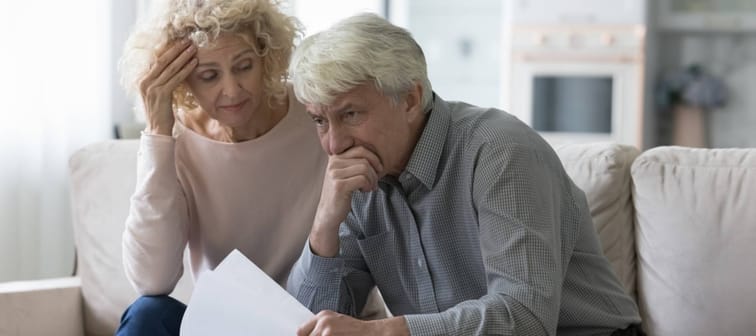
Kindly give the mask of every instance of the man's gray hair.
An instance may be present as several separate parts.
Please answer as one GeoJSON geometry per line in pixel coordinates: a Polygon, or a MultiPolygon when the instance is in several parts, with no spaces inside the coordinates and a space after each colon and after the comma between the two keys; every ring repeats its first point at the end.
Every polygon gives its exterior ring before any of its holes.
{"type": "Polygon", "coordinates": [[[326,30],[306,38],[296,49],[291,60],[289,71],[297,98],[304,103],[327,106],[331,104],[337,95],[344,94],[357,86],[371,82],[396,104],[417,82],[423,87],[422,106],[426,112],[431,108],[432,88],[427,76],[427,66],[422,50],[407,30],[396,26],[374,14],[360,14],[343,20],[326,30]]]}

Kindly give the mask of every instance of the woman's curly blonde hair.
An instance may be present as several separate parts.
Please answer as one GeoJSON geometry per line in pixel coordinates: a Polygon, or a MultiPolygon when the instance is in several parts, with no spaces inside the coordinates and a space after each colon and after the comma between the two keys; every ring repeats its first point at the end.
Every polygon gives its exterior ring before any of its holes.
{"type": "MultiPolygon", "coordinates": [[[[295,19],[280,11],[281,2],[277,0],[163,0],[153,9],[153,13],[135,29],[127,41],[119,64],[122,85],[131,93],[138,93],[139,83],[156,59],[159,53],[169,45],[184,38],[189,38],[199,47],[205,47],[223,33],[232,33],[247,42],[262,59],[264,76],[264,87],[268,97],[268,104],[285,99],[287,92],[286,84],[288,63],[294,47],[294,41],[302,36],[300,23],[295,19]]],[[[175,107],[189,110],[198,107],[197,103],[184,84],[173,93],[175,107]]]]}

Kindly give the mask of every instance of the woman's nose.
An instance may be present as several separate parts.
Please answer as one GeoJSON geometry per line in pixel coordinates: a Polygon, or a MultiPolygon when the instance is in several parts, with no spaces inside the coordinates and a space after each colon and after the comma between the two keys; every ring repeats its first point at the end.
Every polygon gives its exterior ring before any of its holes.
{"type": "Polygon", "coordinates": [[[241,90],[241,83],[232,76],[228,76],[223,82],[222,90],[224,95],[228,97],[234,97],[238,96],[238,95],[241,90]]]}

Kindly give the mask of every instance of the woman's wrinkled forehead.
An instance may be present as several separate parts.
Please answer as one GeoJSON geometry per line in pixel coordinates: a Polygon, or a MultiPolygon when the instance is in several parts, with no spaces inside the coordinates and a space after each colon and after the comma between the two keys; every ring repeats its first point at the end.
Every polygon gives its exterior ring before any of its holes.
{"type": "Polygon", "coordinates": [[[244,55],[258,59],[260,58],[252,46],[242,39],[234,35],[228,34],[221,34],[218,39],[210,40],[208,44],[203,47],[198,48],[196,56],[201,64],[209,62],[222,63],[233,63],[240,57],[244,55]]]}
{"type": "Polygon", "coordinates": [[[222,49],[227,49],[230,47],[244,47],[245,49],[249,48],[256,49],[252,44],[240,34],[228,32],[223,32],[216,36],[210,33],[198,30],[189,34],[187,38],[201,50],[208,50],[212,51],[222,49]]]}

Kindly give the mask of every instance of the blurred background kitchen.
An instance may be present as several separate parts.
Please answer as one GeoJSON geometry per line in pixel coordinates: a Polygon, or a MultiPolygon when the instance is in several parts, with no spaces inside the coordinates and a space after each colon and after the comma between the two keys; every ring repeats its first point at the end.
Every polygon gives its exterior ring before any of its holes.
{"type": "MultiPolygon", "coordinates": [[[[534,127],[555,145],[572,142],[614,141],[634,145],[642,149],[671,144],[702,147],[756,147],[756,1],[752,0],[461,0],[449,1],[415,0],[290,0],[285,9],[300,19],[310,35],[349,15],[365,11],[374,12],[411,31],[425,51],[433,89],[447,100],[463,100],[477,105],[502,108],[534,127]]],[[[126,38],[137,20],[147,14],[150,0],[44,0],[29,2],[7,2],[0,6],[0,105],[3,117],[0,126],[0,281],[35,279],[70,275],[75,267],[67,182],[67,156],[86,144],[107,139],[137,137],[144,121],[135,108],[135,99],[126,95],[118,83],[117,61],[126,38]]]]}

